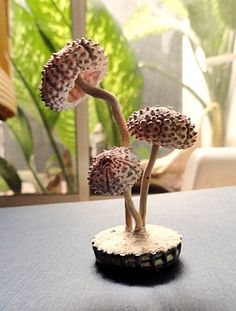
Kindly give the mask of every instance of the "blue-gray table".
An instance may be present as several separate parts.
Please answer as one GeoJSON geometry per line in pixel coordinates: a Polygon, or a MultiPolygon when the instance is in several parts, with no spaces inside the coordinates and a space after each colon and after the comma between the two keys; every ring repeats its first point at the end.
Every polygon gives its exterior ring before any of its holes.
{"type": "MultiPolygon", "coordinates": [[[[81,311],[118,311],[173,310],[190,311],[194,310],[215,311],[236,310],[236,187],[210,189],[178,193],[150,195],[148,205],[148,222],[173,228],[182,233],[184,238],[182,253],[178,262],[164,272],[148,275],[123,273],[112,271],[103,271],[96,264],[90,241],[96,233],[108,227],[123,224],[123,201],[119,199],[91,202],[42,205],[0,209],[0,311],[46,311],[50,310],[81,311]]],[[[133,199],[137,206],[138,198],[133,199]]]]}

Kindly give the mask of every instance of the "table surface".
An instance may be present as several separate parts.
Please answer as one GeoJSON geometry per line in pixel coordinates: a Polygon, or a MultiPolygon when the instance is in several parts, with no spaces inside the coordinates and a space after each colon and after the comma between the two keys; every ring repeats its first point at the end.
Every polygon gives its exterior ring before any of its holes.
{"type": "MultiPolygon", "coordinates": [[[[187,192],[150,195],[148,201],[148,222],[172,228],[183,234],[183,248],[178,262],[164,272],[147,275],[122,273],[113,271],[103,271],[96,265],[90,239],[98,232],[111,226],[123,224],[123,200],[119,199],[92,202],[69,203],[7,208],[0,209],[0,311],[42,311],[55,310],[98,311],[179,310],[183,311],[202,310],[236,310],[236,186],[216,189],[199,190],[187,192]]],[[[134,197],[136,207],[139,199],[134,197]]]]}

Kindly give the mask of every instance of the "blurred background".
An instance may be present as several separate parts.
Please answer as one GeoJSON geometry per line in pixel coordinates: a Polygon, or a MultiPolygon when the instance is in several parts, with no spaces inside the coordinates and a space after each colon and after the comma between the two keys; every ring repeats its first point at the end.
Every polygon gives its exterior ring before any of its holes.
{"type": "MultiPolygon", "coordinates": [[[[109,59],[109,70],[101,86],[118,96],[126,120],[133,111],[145,106],[168,106],[189,116],[196,125],[199,132],[197,145],[186,151],[171,150],[162,148],[153,170],[151,192],[182,191],[183,179],[193,172],[194,163],[186,166],[196,148],[220,152],[220,164],[215,163],[210,173],[204,169],[208,182],[203,187],[211,186],[209,174],[221,167],[228,161],[227,155],[232,154],[231,171],[235,171],[236,124],[235,63],[236,0],[132,0],[128,1],[102,0],[73,1],[65,0],[0,0],[0,193],[2,200],[11,197],[17,200],[22,197],[33,204],[38,197],[42,203],[50,200],[84,200],[93,198],[94,194],[89,191],[86,179],[86,172],[92,158],[103,150],[119,144],[119,132],[111,116],[110,108],[102,101],[90,98],[77,109],[56,113],[48,110],[40,99],[39,90],[41,71],[51,54],[58,51],[67,43],[83,35],[99,42],[104,48],[109,59]]],[[[132,140],[132,147],[144,167],[149,155],[150,145],[132,140]]],[[[224,175],[219,175],[218,179],[224,179],[224,175]]],[[[133,191],[138,191],[138,184],[133,191]]],[[[229,183],[234,184],[232,177],[229,183]]],[[[185,180],[183,184],[191,184],[185,180]]],[[[198,155],[195,160],[200,161],[198,155]]]]}

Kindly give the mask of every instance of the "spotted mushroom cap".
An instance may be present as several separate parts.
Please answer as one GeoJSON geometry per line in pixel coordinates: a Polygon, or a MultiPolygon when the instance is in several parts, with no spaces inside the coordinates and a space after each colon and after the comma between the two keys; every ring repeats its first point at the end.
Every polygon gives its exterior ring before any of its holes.
{"type": "Polygon", "coordinates": [[[166,107],[156,107],[146,107],[135,112],[130,116],[127,123],[127,127],[130,134],[134,136],[140,140],[145,140],[150,143],[160,145],[164,147],[171,148],[184,149],[188,148],[192,146],[196,140],[197,133],[194,129],[195,125],[191,124],[190,118],[188,118],[180,113],[166,107]]]}
{"type": "Polygon", "coordinates": [[[82,38],[69,43],[62,49],[58,52],[52,55],[44,67],[42,74],[42,80],[40,88],[41,97],[45,104],[53,110],[59,111],[74,107],[81,102],[86,95],[76,84],[76,80],[79,74],[84,81],[92,86],[97,86],[101,81],[106,73],[108,62],[107,58],[104,53],[104,50],[99,43],[95,43],[90,39],[82,38]]]}
{"type": "Polygon", "coordinates": [[[91,189],[97,193],[105,195],[117,195],[122,194],[127,187],[132,187],[141,175],[141,168],[139,162],[135,156],[128,148],[124,147],[115,147],[110,150],[106,150],[99,154],[94,160],[89,170],[89,175],[88,179],[91,189]]]}

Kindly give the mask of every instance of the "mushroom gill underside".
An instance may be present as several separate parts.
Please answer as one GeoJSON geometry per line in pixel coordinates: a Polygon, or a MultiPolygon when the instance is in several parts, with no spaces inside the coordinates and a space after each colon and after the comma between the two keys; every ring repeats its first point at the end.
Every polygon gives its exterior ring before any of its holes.
{"type": "Polygon", "coordinates": [[[82,38],[69,43],[60,51],[52,55],[44,67],[42,74],[42,80],[40,90],[41,97],[47,106],[53,110],[58,111],[73,108],[82,101],[86,95],[78,86],[77,79],[79,75],[87,83],[92,86],[97,86],[103,78],[107,70],[108,60],[104,53],[104,50],[99,43],[95,43],[90,39],[82,38]]]}

